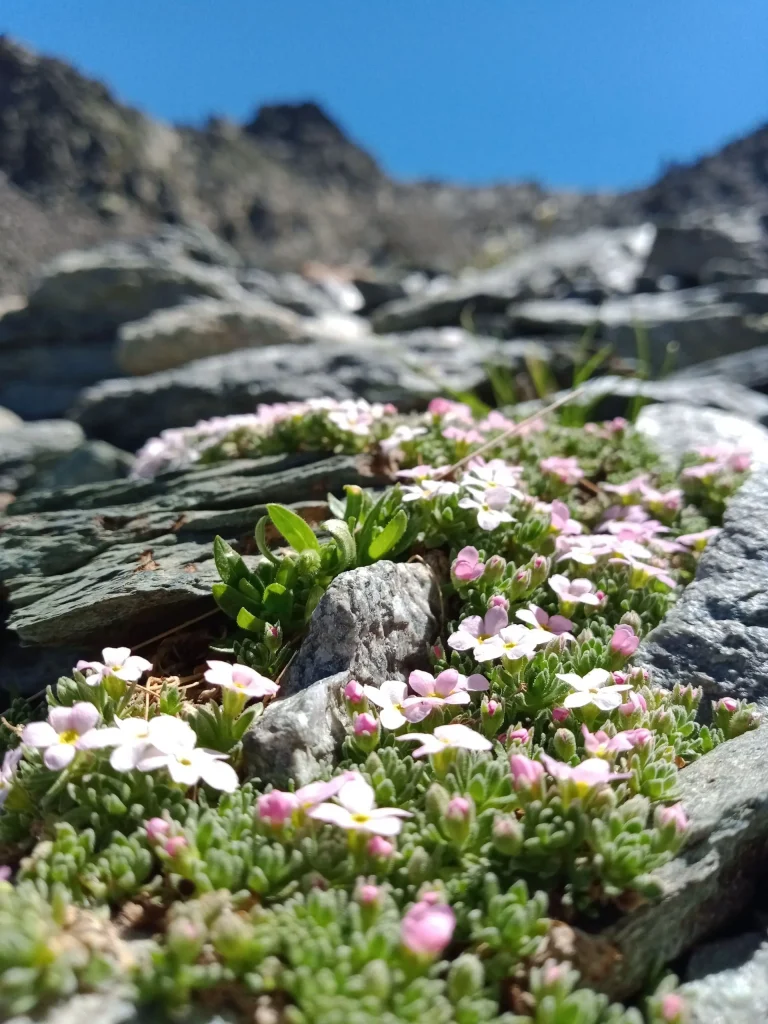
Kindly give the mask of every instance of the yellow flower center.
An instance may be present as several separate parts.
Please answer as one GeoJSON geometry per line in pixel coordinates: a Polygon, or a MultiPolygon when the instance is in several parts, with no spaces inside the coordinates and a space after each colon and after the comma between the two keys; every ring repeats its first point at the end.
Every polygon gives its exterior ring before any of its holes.
{"type": "Polygon", "coordinates": [[[366,823],[369,819],[369,815],[360,813],[352,815],[352,820],[357,823],[366,823]]]}
{"type": "Polygon", "coordinates": [[[67,730],[59,735],[59,742],[65,744],[73,744],[79,739],[79,733],[75,730],[67,730]]]}
{"type": "Polygon", "coordinates": [[[192,764],[191,759],[190,759],[186,757],[179,757],[178,759],[180,764],[184,765],[185,766],[189,766],[192,764]]]}

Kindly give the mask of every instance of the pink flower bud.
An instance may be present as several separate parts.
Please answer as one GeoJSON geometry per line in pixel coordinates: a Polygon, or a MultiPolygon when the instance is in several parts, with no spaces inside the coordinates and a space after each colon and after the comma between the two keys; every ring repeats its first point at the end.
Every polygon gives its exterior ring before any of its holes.
{"type": "Polygon", "coordinates": [[[373,884],[363,884],[359,890],[359,899],[362,904],[366,906],[370,906],[375,904],[379,901],[380,893],[379,888],[373,884]]]}
{"type": "Polygon", "coordinates": [[[6,865],[2,865],[0,868],[0,882],[5,882],[10,880],[12,874],[12,870],[10,866],[6,865]]]}
{"type": "Polygon", "coordinates": [[[670,806],[660,808],[658,812],[659,818],[662,825],[667,825],[673,822],[678,833],[683,833],[689,828],[689,822],[681,803],[677,803],[670,806]]]}
{"type": "Polygon", "coordinates": [[[437,397],[430,400],[427,408],[428,412],[436,416],[442,416],[448,413],[453,408],[453,403],[448,399],[441,397],[437,397]]]}
{"type": "Polygon", "coordinates": [[[675,993],[670,993],[662,998],[660,1009],[663,1021],[667,1024],[682,1024],[687,1007],[683,998],[679,995],[675,993]]]}
{"type": "Polygon", "coordinates": [[[393,853],[395,848],[392,843],[380,836],[374,835],[369,840],[367,844],[367,851],[370,856],[380,859],[388,859],[393,853]]]}
{"type": "Polygon", "coordinates": [[[423,900],[411,907],[404,916],[401,923],[401,941],[408,951],[418,956],[434,958],[441,954],[451,941],[456,924],[454,911],[446,904],[433,904],[423,900]]]}
{"type": "Polygon", "coordinates": [[[290,820],[294,812],[298,807],[298,801],[295,795],[278,790],[274,790],[259,797],[257,806],[260,819],[277,828],[281,827],[290,820]]]}
{"type": "Polygon", "coordinates": [[[570,716],[570,710],[567,708],[552,708],[552,719],[557,723],[565,722],[570,716]]]}
{"type": "Polygon", "coordinates": [[[154,817],[145,822],[145,827],[148,839],[152,842],[157,842],[170,832],[170,823],[163,819],[158,817],[154,817]]]}
{"type": "Polygon", "coordinates": [[[639,644],[639,639],[629,625],[621,624],[616,627],[610,642],[610,647],[613,652],[628,658],[635,652],[639,644]]]}
{"type": "Polygon", "coordinates": [[[627,730],[619,735],[625,736],[635,747],[643,748],[654,742],[654,735],[652,731],[646,728],[636,728],[638,729],[627,730]]]}
{"type": "MultiPolygon", "coordinates": [[[[631,692],[628,696],[628,701],[619,706],[619,711],[623,716],[628,717],[638,710],[647,711],[647,704],[642,695],[631,692]]],[[[614,681],[616,677],[620,673],[614,673],[614,681]]]]}
{"type": "Polygon", "coordinates": [[[479,559],[479,554],[476,548],[468,546],[459,551],[455,560],[452,565],[451,570],[454,578],[462,582],[470,582],[475,580],[482,576],[485,570],[485,565],[479,559]]]}
{"type": "Polygon", "coordinates": [[[352,705],[362,703],[365,698],[364,689],[362,685],[356,680],[350,680],[347,684],[344,690],[344,698],[352,705]]]}
{"type": "Polygon", "coordinates": [[[175,857],[188,846],[188,842],[184,836],[174,836],[167,840],[164,847],[166,853],[171,857],[175,857]]]}
{"type": "Polygon", "coordinates": [[[524,728],[519,728],[509,732],[506,739],[510,742],[527,743],[530,738],[530,731],[524,728]]]}
{"type": "Polygon", "coordinates": [[[598,590],[595,595],[600,602],[603,602],[606,596],[605,592],[598,590]]]}
{"type": "Polygon", "coordinates": [[[378,730],[378,722],[375,717],[367,713],[361,713],[356,717],[353,728],[355,736],[368,736],[375,735],[378,730]]]}
{"type": "Polygon", "coordinates": [[[558,964],[552,961],[548,961],[544,966],[543,973],[543,980],[545,985],[550,986],[554,986],[564,978],[566,969],[563,964],[558,964]]]}
{"type": "Polygon", "coordinates": [[[463,820],[469,817],[471,813],[471,805],[469,800],[461,796],[455,796],[449,802],[446,809],[446,817],[457,820],[463,820]]]}
{"type": "Polygon", "coordinates": [[[510,758],[510,768],[514,785],[516,789],[529,788],[536,784],[542,777],[544,773],[544,766],[540,763],[520,754],[513,754],[510,758]]]}
{"type": "Polygon", "coordinates": [[[509,600],[502,595],[493,595],[487,604],[489,608],[499,607],[508,610],[509,608],[509,600]]]}
{"type": "Polygon", "coordinates": [[[733,698],[726,697],[717,702],[717,710],[723,710],[729,713],[734,713],[738,708],[738,701],[733,698]]]}
{"type": "Polygon", "coordinates": [[[488,714],[492,716],[496,714],[497,710],[501,707],[500,702],[494,699],[490,699],[487,704],[487,708],[488,714]]]}

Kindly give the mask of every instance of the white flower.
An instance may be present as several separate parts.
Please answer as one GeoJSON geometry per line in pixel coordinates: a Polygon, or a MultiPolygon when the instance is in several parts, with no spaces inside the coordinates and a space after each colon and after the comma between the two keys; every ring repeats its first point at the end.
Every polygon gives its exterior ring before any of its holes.
{"type": "Polygon", "coordinates": [[[489,531],[493,530],[502,523],[515,521],[513,517],[506,509],[512,496],[511,491],[503,487],[493,487],[483,491],[471,490],[469,495],[462,498],[459,502],[460,509],[477,509],[477,524],[480,529],[489,531]]]}
{"type": "Polygon", "coordinates": [[[508,490],[513,496],[521,498],[522,494],[517,490],[522,469],[520,466],[513,466],[500,459],[494,459],[486,463],[481,457],[471,463],[460,482],[463,487],[483,491],[491,490],[500,487],[508,490]]]}
{"type": "Polygon", "coordinates": [[[583,578],[571,580],[561,574],[554,574],[548,581],[550,588],[556,593],[562,604],[567,605],[579,603],[592,606],[598,606],[602,600],[593,592],[593,584],[590,580],[583,578]]]}
{"type": "Polygon", "coordinates": [[[237,775],[231,765],[222,763],[227,755],[195,746],[196,738],[194,731],[185,723],[170,716],[160,716],[155,721],[159,722],[152,733],[152,745],[145,748],[136,766],[140,771],[153,771],[159,768],[166,768],[174,782],[189,786],[194,785],[201,779],[211,787],[226,792],[233,792],[239,785],[237,775]],[[169,723],[178,723],[174,727],[169,723]]]}
{"type": "Polygon", "coordinates": [[[274,696],[279,690],[279,685],[247,666],[210,659],[207,663],[209,667],[204,676],[206,681],[217,686],[242,693],[251,698],[261,698],[267,696],[274,696]]]}
{"type": "Polygon", "coordinates": [[[565,698],[564,706],[568,708],[577,708],[592,704],[604,711],[611,711],[620,706],[623,700],[622,693],[632,688],[630,684],[612,685],[605,685],[613,676],[606,670],[597,668],[592,670],[582,677],[575,673],[567,673],[557,674],[557,678],[571,686],[574,691],[565,698]]]}
{"type": "Polygon", "coordinates": [[[139,656],[132,655],[129,647],[105,648],[102,652],[103,662],[78,661],[76,669],[84,674],[89,685],[96,686],[109,676],[114,676],[126,682],[137,682],[144,672],[152,668],[152,663],[139,656]]]}
{"type": "Polygon", "coordinates": [[[91,738],[91,734],[101,717],[96,707],[88,702],[77,702],[71,707],[54,707],[49,710],[48,721],[30,723],[24,727],[22,734],[22,743],[30,747],[44,750],[43,761],[50,770],[59,771],[71,763],[77,750],[86,748],[91,738]]]}
{"type": "Polygon", "coordinates": [[[482,735],[462,724],[455,723],[437,727],[432,734],[410,733],[396,738],[400,740],[410,741],[414,740],[421,743],[420,747],[413,751],[413,756],[417,758],[422,756],[436,754],[446,749],[453,748],[475,751],[487,751],[492,749],[492,743],[482,735]]]}
{"type": "Polygon", "coordinates": [[[370,786],[358,773],[355,777],[345,782],[339,790],[335,798],[338,803],[324,802],[309,811],[308,816],[316,820],[334,824],[348,831],[359,831],[386,836],[398,835],[402,827],[402,819],[413,817],[411,813],[397,808],[375,808],[375,793],[370,786]]]}
{"type": "Polygon", "coordinates": [[[459,492],[458,485],[449,481],[432,480],[428,478],[419,480],[414,484],[402,488],[402,501],[409,502],[420,500],[431,500],[437,497],[450,496],[459,492]]]}
{"type": "Polygon", "coordinates": [[[417,437],[427,433],[426,427],[413,427],[403,424],[399,424],[388,437],[384,438],[379,442],[382,450],[388,452],[398,448],[401,444],[409,442],[417,437]]]}
{"type": "Polygon", "coordinates": [[[110,764],[116,771],[125,772],[133,770],[150,751],[167,753],[195,745],[196,735],[187,722],[170,715],[160,715],[148,720],[138,717],[116,718],[112,727],[92,731],[81,743],[87,749],[115,748],[110,757],[110,764]]]}
{"type": "Polygon", "coordinates": [[[513,660],[523,657],[532,656],[538,646],[549,643],[552,639],[552,634],[539,628],[529,628],[522,625],[512,624],[503,628],[494,636],[482,641],[475,647],[474,652],[475,659],[479,662],[491,661],[503,657],[513,660]]]}
{"type": "Polygon", "coordinates": [[[4,804],[14,783],[18,765],[23,753],[22,748],[18,747],[14,749],[6,752],[0,771],[0,807],[4,804]]]}
{"type": "Polygon", "coordinates": [[[431,709],[428,705],[412,706],[405,707],[404,703],[408,697],[409,690],[406,683],[393,680],[383,682],[380,688],[369,685],[364,685],[364,691],[368,699],[380,709],[379,718],[382,726],[389,730],[396,730],[407,722],[420,722],[430,713],[431,709]]]}

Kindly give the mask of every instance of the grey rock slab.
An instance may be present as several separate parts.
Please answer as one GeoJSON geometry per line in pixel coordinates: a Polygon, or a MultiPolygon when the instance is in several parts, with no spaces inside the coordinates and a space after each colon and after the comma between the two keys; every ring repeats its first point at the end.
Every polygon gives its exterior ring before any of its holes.
{"type": "Polygon", "coordinates": [[[708,546],[699,563],[696,577],[664,620],[645,640],[640,652],[641,662],[650,669],[656,682],[669,687],[677,681],[703,686],[706,698],[715,699],[726,696],[749,699],[768,710],[768,539],[765,510],[768,505],[768,471],[761,469],[753,473],[730,502],[721,533],[708,546]]]}
{"type": "MultiPolygon", "coordinates": [[[[678,464],[681,457],[696,447],[720,444],[733,445],[750,450],[754,466],[768,466],[768,429],[741,416],[710,408],[703,408],[678,402],[669,402],[642,408],[636,423],[637,429],[648,437],[671,463],[678,464]]],[[[746,402],[745,407],[748,411],[750,402],[746,402]]]]}
{"type": "Polygon", "coordinates": [[[728,265],[741,267],[740,275],[747,277],[760,267],[762,261],[755,247],[755,238],[751,235],[747,237],[725,227],[671,225],[658,227],[652,247],[648,255],[644,276],[654,278],[666,275],[672,275],[686,281],[703,282],[717,278],[718,272],[728,265]]]}
{"type": "Polygon", "coordinates": [[[0,407],[0,432],[4,432],[20,427],[23,421],[16,413],[4,407],[0,407]]]}
{"type": "Polygon", "coordinates": [[[244,349],[257,348],[273,345],[299,344],[323,338],[334,340],[334,329],[341,340],[360,341],[368,332],[367,324],[362,320],[337,314],[324,320],[304,317],[266,300],[248,296],[236,301],[223,301],[212,299],[195,300],[178,307],[156,311],[143,320],[122,325],[118,332],[117,360],[121,371],[131,374],[143,375],[184,365],[198,359],[244,349]]]}
{"type": "Polygon", "coordinates": [[[763,393],[768,389],[768,345],[746,351],[729,354],[688,368],[675,375],[673,379],[688,380],[701,376],[712,376],[750,388],[763,393]]]}
{"type": "Polygon", "coordinates": [[[693,952],[686,973],[686,983],[681,986],[681,994],[685,997],[690,1011],[692,1024],[755,1024],[768,1019],[768,941],[765,934],[749,932],[729,939],[707,944],[693,952]]]}
{"type": "Polygon", "coordinates": [[[488,270],[465,272],[459,280],[437,279],[420,292],[407,298],[388,303],[374,311],[372,318],[373,328],[381,333],[412,330],[421,327],[460,324],[463,311],[484,312],[502,311],[509,303],[535,298],[563,297],[575,291],[595,293],[601,296],[631,292],[642,270],[653,239],[654,230],[649,224],[634,228],[613,230],[594,228],[573,237],[555,239],[531,246],[515,257],[488,270]]]}
{"type": "Polygon", "coordinates": [[[637,992],[657,964],[670,962],[735,918],[754,898],[762,882],[768,846],[768,728],[763,727],[723,744],[680,773],[680,796],[690,821],[689,838],[681,854],[659,871],[658,876],[664,887],[664,896],[656,903],[645,905],[621,918],[616,924],[595,935],[578,934],[579,962],[584,981],[608,993],[613,999],[623,999],[637,992]]]}
{"type": "Polygon", "coordinates": [[[65,420],[52,420],[21,424],[0,432],[0,491],[15,493],[33,481],[37,473],[53,467],[56,463],[70,455],[83,444],[84,436],[82,429],[78,424],[65,420]]]}
{"type": "Polygon", "coordinates": [[[405,680],[411,670],[425,663],[426,649],[438,630],[439,600],[437,582],[428,566],[418,563],[400,564],[384,561],[345,573],[334,580],[312,616],[306,638],[284,678],[279,698],[269,705],[244,739],[244,752],[249,773],[280,787],[293,778],[301,785],[331,766],[344,738],[346,717],[342,697],[343,686],[353,677],[362,683],[378,686],[387,679],[405,680]]]}
{"type": "Polygon", "coordinates": [[[27,489],[48,491],[125,478],[131,470],[134,460],[134,456],[103,441],[93,440],[84,443],[50,467],[37,473],[27,489]]]}
{"type": "Polygon", "coordinates": [[[568,361],[566,356],[536,341],[501,343],[492,339],[476,337],[457,327],[440,330],[426,330],[386,339],[366,338],[364,344],[317,342],[310,345],[283,345],[216,356],[143,377],[108,380],[84,391],[72,414],[90,436],[100,437],[124,449],[133,449],[168,427],[189,426],[202,419],[225,414],[254,412],[257,404],[332,396],[338,399],[361,397],[373,401],[392,401],[405,410],[424,407],[429,398],[448,389],[471,389],[485,382],[487,363],[501,363],[513,371],[524,369],[526,355],[555,363],[568,361]]]}

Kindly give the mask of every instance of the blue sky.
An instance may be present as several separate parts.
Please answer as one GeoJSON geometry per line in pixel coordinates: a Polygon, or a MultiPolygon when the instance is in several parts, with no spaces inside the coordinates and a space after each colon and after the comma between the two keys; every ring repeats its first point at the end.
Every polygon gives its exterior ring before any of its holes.
{"type": "Polygon", "coordinates": [[[403,178],[438,177],[470,182],[534,178],[551,185],[584,188],[626,188],[651,180],[665,161],[686,161],[768,120],[768,0],[1,0],[0,29],[44,51],[62,56],[110,85],[121,99],[165,120],[199,123],[211,112],[245,120],[259,103],[285,99],[316,98],[392,173],[403,178]]]}

